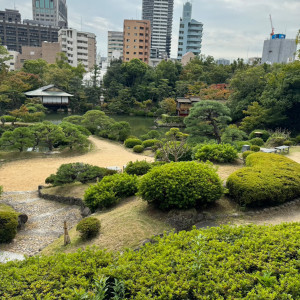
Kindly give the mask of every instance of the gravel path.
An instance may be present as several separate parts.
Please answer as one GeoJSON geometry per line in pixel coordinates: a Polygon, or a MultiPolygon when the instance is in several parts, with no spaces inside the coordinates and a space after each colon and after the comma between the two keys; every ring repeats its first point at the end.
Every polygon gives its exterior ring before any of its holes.
{"type": "Polygon", "coordinates": [[[39,198],[37,192],[33,191],[34,192],[7,192],[2,195],[1,202],[12,206],[17,211],[27,214],[29,218],[25,226],[25,228],[18,232],[15,239],[9,244],[0,244],[0,251],[7,251],[31,256],[38,253],[38,252],[63,234],[63,223],[65,219],[69,229],[76,225],[81,220],[80,207],[74,206],[70,206],[55,202],[46,200],[39,198]]]}

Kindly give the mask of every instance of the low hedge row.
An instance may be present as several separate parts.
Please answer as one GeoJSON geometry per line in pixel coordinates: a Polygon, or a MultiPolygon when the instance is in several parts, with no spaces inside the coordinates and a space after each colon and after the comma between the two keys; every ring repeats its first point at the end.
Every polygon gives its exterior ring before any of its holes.
{"type": "Polygon", "coordinates": [[[246,161],[246,167],[239,170],[230,175],[227,181],[227,187],[229,190],[229,195],[241,205],[246,206],[266,206],[283,203],[291,200],[300,197],[300,165],[286,157],[277,154],[259,153],[254,153],[247,156],[246,161]]]}
{"type": "MultiPolygon", "coordinates": [[[[123,299],[231,299],[299,299],[300,283],[300,270],[299,266],[300,256],[300,223],[272,226],[228,226],[197,230],[167,235],[161,238],[155,238],[155,243],[147,244],[138,251],[128,250],[119,254],[90,249],[71,254],[59,254],[49,257],[32,257],[20,262],[12,262],[0,265],[0,299],[6,299],[26,300],[33,299],[79,299],[78,294],[96,289],[94,282],[103,276],[109,277],[110,284],[116,281],[124,283],[126,295],[123,299]]],[[[104,299],[115,299],[108,289],[104,299]]]]}
{"type": "Polygon", "coordinates": [[[111,176],[106,176],[99,182],[95,185],[91,185],[85,192],[84,197],[84,201],[87,206],[93,211],[97,209],[102,209],[110,207],[118,203],[120,199],[134,195],[137,191],[137,176],[133,175],[130,175],[126,173],[120,174],[115,174],[111,176]]]}

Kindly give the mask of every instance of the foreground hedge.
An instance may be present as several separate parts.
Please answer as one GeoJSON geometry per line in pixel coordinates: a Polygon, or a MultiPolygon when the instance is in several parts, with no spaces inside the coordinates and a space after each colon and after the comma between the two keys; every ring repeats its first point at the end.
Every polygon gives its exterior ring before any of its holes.
{"type": "Polygon", "coordinates": [[[17,234],[18,218],[18,213],[14,211],[15,210],[11,207],[3,204],[0,204],[0,243],[7,243],[12,241],[16,235],[17,234]]]}
{"type": "MultiPolygon", "coordinates": [[[[58,254],[52,257],[34,257],[22,262],[13,262],[0,266],[0,299],[76,299],[76,289],[93,290],[95,281],[103,275],[108,276],[110,283],[117,279],[125,285],[127,299],[234,299],[300,299],[300,223],[275,226],[243,226],[237,227],[229,226],[183,232],[158,238],[154,244],[147,244],[138,251],[128,250],[123,253],[114,254],[92,249],[71,254],[58,254]]],[[[114,299],[109,295],[104,299],[114,299]]]]}
{"type": "Polygon", "coordinates": [[[280,204],[293,199],[300,197],[300,164],[297,163],[286,157],[277,154],[259,153],[254,153],[246,157],[246,167],[239,170],[230,175],[227,181],[227,187],[229,190],[229,195],[241,205],[246,206],[266,206],[276,204],[280,204]]]}
{"type": "Polygon", "coordinates": [[[177,163],[171,163],[156,167],[142,177],[139,184],[139,195],[149,203],[152,203],[161,209],[170,209],[174,208],[185,209],[195,207],[202,207],[217,200],[221,197],[223,191],[221,181],[212,165],[203,163],[191,162],[179,162],[177,163]]]}

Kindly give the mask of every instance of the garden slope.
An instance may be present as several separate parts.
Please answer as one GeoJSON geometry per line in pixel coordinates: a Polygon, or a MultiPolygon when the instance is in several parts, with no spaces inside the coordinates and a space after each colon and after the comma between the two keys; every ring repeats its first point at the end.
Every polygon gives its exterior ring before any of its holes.
{"type": "Polygon", "coordinates": [[[117,166],[121,168],[130,161],[143,160],[153,161],[153,159],[142,155],[138,155],[125,149],[122,145],[94,137],[90,137],[89,140],[95,145],[95,150],[92,151],[83,155],[72,157],[50,157],[17,161],[6,163],[0,168],[0,181],[4,191],[29,191],[37,189],[38,185],[42,185],[45,183],[45,179],[51,174],[56,172],[60,165],[68,163],[81,162],[102,167],[117,166]]]}

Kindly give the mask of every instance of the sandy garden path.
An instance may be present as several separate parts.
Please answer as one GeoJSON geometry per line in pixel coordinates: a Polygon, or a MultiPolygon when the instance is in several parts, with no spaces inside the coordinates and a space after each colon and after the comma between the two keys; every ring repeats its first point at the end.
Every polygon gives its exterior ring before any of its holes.
{"type": "Polygon", "coordinates": [[[102,167],[117,166],[121,168],[130,161],[142,160],[153,161],[153,158],[133,153],[129,150],[125,149],[122,145],[94,137],[89,137],[90,141],[94,144],[95,148],[94,150],[83,155],[72,157],[68,157],[64,158],[60,157],[49,157],[16,161],[3,164],[0,169],[0,182],[5,192],[14,191],[28,191],[37,190],[38,185],[42,185],[45,184],[45,179],[51,174],[55,173],[61,164],[77,162],[81,162],[102,167]]]}

